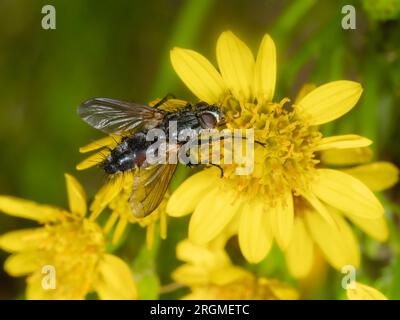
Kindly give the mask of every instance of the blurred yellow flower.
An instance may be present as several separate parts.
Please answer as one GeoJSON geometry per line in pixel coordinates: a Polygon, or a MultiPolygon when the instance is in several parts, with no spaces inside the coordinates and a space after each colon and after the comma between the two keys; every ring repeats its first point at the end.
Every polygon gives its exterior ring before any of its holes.
{"type": "Polygon", "coordinates": [[[366,285],[356,282],[354,283],[355,287],[354,289],[348,288],[346,291],[348,300],[388,300],[388,298],[379,291],[376,289],[366,285]]]}
{"type": "Polygon", "coordinates": [[[331,82],[316,88],[306,88],[292,105],[287,97],[277,103],[273,102],[276,74],[276,51],[274,42],[269,35],[264,35],[256,59],[248,47],[230,31],[221,34],[217,42],[217,60],[220,72],[203,56],[191,50],[175,48],[171,51],[171,62],[177,74],[190,90],[200,99],[210,103],[218,103],[226,114],[228,128],[254,128],[256,140],[264,143],[266,147],[255,146],[254,172],[250,175],[241,176],[235,175],[235,165],[223,165],[225,173],[223,178],[219,178],[219,171],[213,168],[204,170],[188,178],[171,196],[167,206],[167,213],[171,216],[178,217],[193,213],[189,226],[189,239],[195,243],[204,245],[214,239],[233,220],[239,220],[237,232],[242,253],[249,262],[258,263],[268,254],[274,240],[285,251],[290,270],[295,276],[304,277],[310,270],[313,258],[314,244],[318,245],[330,264],[339,269],[345,264],[359,265],[359,249],[357,241],[346,219],[350,220],[375,238],[383,241],[387,236],[387,229],[384,219],[384,208],[369,187],[376,191],[397,182],[398,172],[396,167],[388,163],[373,163],[352,169],[340,170],[336,164],[361,164],[370,153],[366,148],[372,143],[369,139],[351,134],[323,138],[318,126],[337,119],[352,109],[360,98],[362,91],[361,85],[355,82],[342,80],[331,82]],[[375,182],[377,189],[370,184],[375,182]]]}
{"type": "Polygon", "coordinates": [[[179,267],[173,272],[172,277],[177,283],[190,287],[191,292],[184,297],[184,299],[198,299],[202,300],[209,299],[250,299],[273,300],[280,299],[290,300],[297,299],[298,295],[297,291],[288,285],[274,279],[269,279],[262,277],[258,277],[241,267],[232,264],[226,252],[224,251],[223,246],[213,245],[206,247],[196,245],[188,240],[184,240],[177,245],[177,255],[178,259],[185,261],[185,264],[179,267]]]}
{"type": "Polygon", "coordinates": [[[4,269],[12,276],[27,276],[26,298],[31,299],[84,299],[88,293],[96,291],[100,299],[137,299],[136,287],[131,272],[127,264],[119,258],[106,252],[104,235],[100,227],[94,222],[86,218],[86,196],[83,188],[73,176],[65,174],[69,205],[69,211],[48,205],[43,205],[33,202],[8,196],[0,196],[0,210],[7,214],[36,221],[44,226],[42,227],[9,232],[0,236],[0,248],[13,254],[5,261],[4,269]]]}

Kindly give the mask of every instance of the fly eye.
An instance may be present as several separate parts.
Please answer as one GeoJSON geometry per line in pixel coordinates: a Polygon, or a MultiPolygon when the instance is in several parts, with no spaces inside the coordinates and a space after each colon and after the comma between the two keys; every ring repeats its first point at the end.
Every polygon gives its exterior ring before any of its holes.
{"type": "Polygon", "coordinates": [[[217,118],[211,113],[207,112],[200,114],[201,121],[207,129],[208,128],[215,128],[217,125],[217,118]]]}

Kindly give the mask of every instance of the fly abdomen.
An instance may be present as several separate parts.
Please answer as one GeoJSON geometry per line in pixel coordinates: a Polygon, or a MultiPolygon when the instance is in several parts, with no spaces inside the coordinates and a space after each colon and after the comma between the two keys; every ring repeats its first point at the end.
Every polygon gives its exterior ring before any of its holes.
{"type": "Polygon", "coordinates": [[[103,167],[106,173],[110,174],[114,174],[120,172],[128,171],[134,167],[134,154],[126,152],[127,153],[121,154],[110,154],[103,163],[103,167]]]}
{"type": "Polygon", "coordinates": [[[135,154],[133,153],[127,153],[116,159],[116,163],[118,167],[119,171],[127,171],[131,169],[135,166],[135,154]]]}
{"type": "Polygon", "coordinates": [[[137,133],[131,137],[125,138],[112,150],[110,154],[105,160],[102,165],[106,173],[111,174],[128,171],[135,168],[143,166],[146,160],[146,156],[147,142],[143,133],[137,133]]]}

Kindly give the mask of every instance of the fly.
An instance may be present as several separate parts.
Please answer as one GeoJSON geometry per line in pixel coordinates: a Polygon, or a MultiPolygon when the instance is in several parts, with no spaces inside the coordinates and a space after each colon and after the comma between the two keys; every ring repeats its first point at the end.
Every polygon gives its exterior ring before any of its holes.
{"type": "MultiPolygon", "coordinates": [[[[101,164],[105,172],[112,177],[116,174],[130,171],[134,173],[132,192],[129,200],[133,214],[138,218],[147,216],[157,208],[162,200],[178,164],[148,163],[147,152],[154,142],[146,140],[146,134],[152,129],[160,129],[169,137],[171,120],[176,123],[177,136],[184,130],[191,130],[197,134],[202,129],[213,129],[225,123],[223,111],[216,105],[200,102],[194,105],[189,103],[185,106],[173,111],[167,111],[159,108],[167,99],[163,99],[153,107],[136,103],[128,102],[106,98],[95,98],[83,102],[78,108],[78,114],[89,125],[108,134],[118,134],[123,136],[121,141],[110,153],[101,164]]],[[[178,149],[185,143],[177,143],[178,149]]]]}

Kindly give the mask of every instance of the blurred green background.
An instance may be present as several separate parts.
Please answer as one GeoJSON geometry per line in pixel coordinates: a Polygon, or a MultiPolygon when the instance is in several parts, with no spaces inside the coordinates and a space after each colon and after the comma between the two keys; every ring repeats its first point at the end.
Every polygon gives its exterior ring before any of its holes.
{"type": "MultiPolygon", "coordinates": [[[[319,84],[338,79],[351,79],[361,82],[365,92],[358,106],[344,118],[322,129],[327,133],[359,133],[373,139],[377,157],[400,164],[400,133],[397,129],[400,118],[400,0],[355,1],[317,0],[290,1],[274,0],[260,0],[250,1],[228,0],[102,1],[88,0],[62,1],[0,0],[0,194],[7,194],[62,206],[66,205],[63,171],[77,175],[91,197],[105,178],[97,169],[77,173],[74,167],[84,157],[77,152],[79,147],[102,135],[84,123],[76,116],[76,107],[82,101],[95,96],[146,102],[169,93],[190,100],[194,99],[173,72],[169,62],[169,50],[175,45],[197,50],[215,62],[215,45],[218,35],[229,28],[246,42],[255,53],[264,33],[269,32],[276,42],[278,51],[278,86],[277,99],[288,96],[293,98],[303,82],[319,84]],[[343,30],[341,26],[342,8],[347,3],[356,7],[356,30],[343,30]],[[41,29],[42,7],[50,3],[56,7],[56,30],[41,29]]],[[[374,255],[367,242],[364,251],[371,254],[369,282],[390,291],[392,297],[399,297],[400,272],[398,228],[400,192],[398,186],[385,196],[386,205],[392,215],[393,246],[388,254],[374,255]]],[[[158,243],[163,247],[162,254],[141,252],[141,260],[131,261],[140,249],[144,239],[143,231],[133,226],[137,232],[130,232],[128,241],[118,249],[125,259],[132,262],[139,271],[143,269],[155,273],[155,261],[162,261],[165,268],[158,270],[162,283],[169,283],[169,273],[178,263],[175,258],[175,243],[185,237],[186,221],[181,219],[170,222],[168,243],[158,243]]],[[[10,278],[0,269],[0,298],[7,299],[22,297],[25,280],[10,278]]],[[[0,233],[29,225],[26,221],[0,215],[0,233]]],[[[335,297],[335,288],[331,289],[325,297],[335,297]]],[[[6,254],[0,251],[0,263],[3,264],[6,254]]],[[[148,280],[158,285],[158,278],[148,280]]]]}

